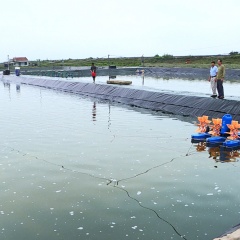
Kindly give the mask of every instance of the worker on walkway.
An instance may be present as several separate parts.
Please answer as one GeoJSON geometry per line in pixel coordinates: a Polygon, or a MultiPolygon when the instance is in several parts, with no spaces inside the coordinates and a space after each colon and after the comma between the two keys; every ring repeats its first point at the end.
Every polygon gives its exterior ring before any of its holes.
{"type": "Polygon", "coordinates": [[[93,64],[95,63],[92,63],[91,70],[90,70],[92,78],[93,78],[93,83],[95,83],[96,73],[96,69],[97,69],[95,65],[93,64]]]}

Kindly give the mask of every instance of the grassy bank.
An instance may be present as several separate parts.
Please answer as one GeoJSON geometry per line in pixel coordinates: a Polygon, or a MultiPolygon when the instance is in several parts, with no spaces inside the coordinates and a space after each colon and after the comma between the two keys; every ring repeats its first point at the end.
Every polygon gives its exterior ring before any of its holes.
{"type": "Polygon", "coordinates": [[[236,55],[226,55],[206,56],[195,56],[175,57],[170,57],[172,56],[164,57],[165,56],[161,57],[156,56],[153,58],[149,59],[149,61],[146,61],[145,66],[150,67],[182,67],[203,68],[209,68],[210,66],[211,61],[215,61],[217,64],[217,59],[221,58],[226,68],[235,69],[240,69],[240,55],[238,54],[236,55]]]}
{"type": "MultiPolygon", "coordinates": [[[[34,67],[38,68],[45,67],[53,68],[58,67],[74,66],[79,67],[86,66],[90,66],[93,61],[97,66],[104,66],[115,65],[118,67],[139,67],[143,66],[148,67],[182,67],[205,68],[209,68],[211,60],[217,61],[218,58],[221,58],[226,68],[236,69],[240,69],[240,54],[228,55],[203,56],[189,56],[175,57],[167,54],[162,56],[146,57],[112,58],[98,58],[76,59],[54,60],[46,60],[30,61],[31,68],[34,67]]],[[[1,69],[5,69],[2,63],[0,66],[1,69]]]]}

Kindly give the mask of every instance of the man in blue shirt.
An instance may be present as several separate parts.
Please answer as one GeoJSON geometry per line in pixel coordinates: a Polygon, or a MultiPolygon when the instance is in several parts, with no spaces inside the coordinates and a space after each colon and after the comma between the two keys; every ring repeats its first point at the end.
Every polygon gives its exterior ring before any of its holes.
{"type": "Polygon", "coordinates": [[[210,74],[209,79],[208,79],[211,84],[211,87],[213,95],[211,95],[211,97],[216,98],[217,96],[216,90],[217,88],[217,78],[216,78],[218,70],[217,66],[215,66],[215,61],[212,61],[211,63],[210,74]]]}

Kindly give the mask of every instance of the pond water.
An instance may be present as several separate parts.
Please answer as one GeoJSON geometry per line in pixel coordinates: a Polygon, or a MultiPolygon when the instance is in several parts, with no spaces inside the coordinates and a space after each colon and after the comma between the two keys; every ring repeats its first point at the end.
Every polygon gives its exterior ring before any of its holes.
{"type": "Polygon", "coordinates": [[[231,227],[239,223],[240,214],[239,171],[238,152],[233,153],[229,162],[219,162],[218,149],[210,150],[204,146],[191,144],[190,135],[195,132],[196,127],[193,123],[194,119],[183,118],[107,102],[52,90],[23,85],[19,88],[14,84],[1,84],[0,89],[1,134],[0,159],[0,192],[1,196],[0,209],[1,218],[0,239],[14,240],[19,239],[29,240],[36,239],[82,239],[99,240],[114,239],[118,240],[127,239],[162,240],[177,239],[212,239],[231,227]]]}

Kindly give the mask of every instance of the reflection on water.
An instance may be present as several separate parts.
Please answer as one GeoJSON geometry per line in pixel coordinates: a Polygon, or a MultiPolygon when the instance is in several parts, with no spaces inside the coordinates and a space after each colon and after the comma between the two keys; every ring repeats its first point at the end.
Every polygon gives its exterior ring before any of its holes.
{"type": "Polygon", "coordinates": [[[8,82],[3,82],[4,87],[10,89],[10,83],[8,82]]]}
{"type": "MultiPolygon", "coordinates": [[[[211,239],[221,234],[223,230],[237,224],[239,220],[239,204],[240,200],[239,187],[239,164],[220,164],[215,169],[216,161],[207,161],[210,153],[203,144],[189,151],[192,146],[188,138],[195,129],[195,125],[173,116],[127,106],[85,98],[75,94],[64,93],[42,88],[21,85],[21,94],[17,93],[14,83],[13,87],[0,85],[0,120],[2,140],[0,144],[0,186],[1,202],[0,206],[1,222],[0,238],[9,240],[22,239],[26,240],[39,239],[85,239],[89,240],[124,239],[162,240],[198,239],[202,240],[211,239]]],[[[237,151],[229,155],[238,159],[237,151]]]]}
{"type": "Polygon", "coordinates": [[[110,129],[111,123],[111,104],[109,101],[108,106],[109,108],[108,113],[108,131],[110,129]]]}
{"type": "Polygon", "coordinates": [[[94,100],[93,104],[92,113],[92,120],[95,121],[96,121],[96,103],[94,100]]]}
{"type": "Polygon", "coordinates": [[[214,159],[217,163],[219,161],[226,162],[234,162],[239,161],[239,157],[240,155],[239,150],[228,150],[221,147],[211,147],[208,149],[209,155],[209,157],[214,159]]]}
{"type": "Polygon", "coordinates": [[[144,73],[142,76],[142,86],[144,86],[144,73]]]}
{"type": "Polygon", "coordinates": [[[16,91],[19,92],[20,92],[20,84],[16,84],[16,91]]]}
{"type": "Polygon", "coordinates": [[[206,142],[199,142],[198,144],[197,142],[196,148],[197,152],[201,152],[206,150],[206,142]]]}
{"type": "Polygon", "coordinates": [[[228,148],[225,148],[221,146],[215,147],[208,147],[206,146],[206,142],[200,142],[196,144],[195,143],[196,150],[197,152],[201,152],[206,151],[209,153],[209,158],[211,158],[217,162],[234,162],[239,161],[240,154],[240,150],[236,150],[228,148]]]}

